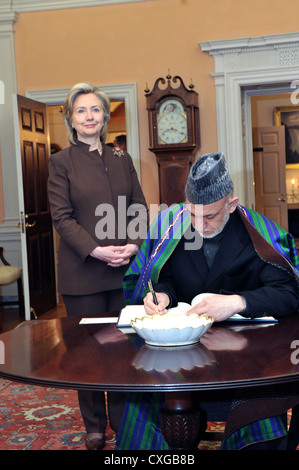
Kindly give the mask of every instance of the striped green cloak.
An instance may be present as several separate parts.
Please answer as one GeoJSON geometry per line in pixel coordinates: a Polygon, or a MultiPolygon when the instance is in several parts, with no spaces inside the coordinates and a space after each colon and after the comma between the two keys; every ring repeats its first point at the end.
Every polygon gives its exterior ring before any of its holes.
{"type": "MultiPolygon", "coordinates": [[[[158,280],[160,271],[167,260],[173,252],[179,241],[190,225],[191,220],[185,203],[172,206],[159,214],[149,229],[148,234],[134,260],[124,277],[123,284],[126,304],[142,304],[148,289],[148,280],[151,279],[155,284],[158,280]]],[[[164,393],[133,393],[128,396],[115,448],[121,450],[161,450],[170,449],[163,436],[159,424],[159,411],[164,402],[164,393]]],[[[292,236],[268,218],[244,207],[238,206],[238,211],[252,239],[257,254],[266,261],[292,271],[299,280],[299,262],[294,240],[292,236]]],[[[278,438],[287,433],[280,421],[280,417],[271,417],[254,423],[250,423],[234,433],[224,443],[223,448],[232,449],[240,449],[249,443],[278,438]]]]}
{"type": "MultiPolygon", "coordinates": [[[[148,280],[151,279],[155,284],[158,280],[160,271],[167,260],[173,252],[181,238],[189,227],[191,222],[186,203],[174,205],[159,214],[151,226],[146,238],[143,243],[133,262],[123,278],[123,285],[126,304],[142,304],[148,288],[148,280]]],[[[259,256],[267,261],[284,267],[291,270],[299,277],[299,260],[293,236],[284,230],[278,225],[266,217],[252,210],[246,208],[242,206],[238,206],[238,211],[251,237],[256,250],[259,256]]]]}

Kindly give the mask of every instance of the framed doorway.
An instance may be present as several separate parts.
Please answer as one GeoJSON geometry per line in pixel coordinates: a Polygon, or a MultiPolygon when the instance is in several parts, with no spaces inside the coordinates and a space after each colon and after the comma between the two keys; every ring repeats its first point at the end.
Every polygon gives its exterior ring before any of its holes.
{"type": "Polygon", "coordinates": [[[250,100],[253,93],[285,93],[289,91],[294,91],[294,86],[298,87],[299,71],[299,32],[276,35],[242,38],[227,40],[211,41],[199,44],[203,52],[207,52],[214,57],[215,70],[212,74],[215,82],[217,122],[218,148],[225,153],[235,187],[235,191],[240,198],[240,202],[248,207],[254,208],[253,168],[253,158],[251,112],[251,105],[250,100]]]}

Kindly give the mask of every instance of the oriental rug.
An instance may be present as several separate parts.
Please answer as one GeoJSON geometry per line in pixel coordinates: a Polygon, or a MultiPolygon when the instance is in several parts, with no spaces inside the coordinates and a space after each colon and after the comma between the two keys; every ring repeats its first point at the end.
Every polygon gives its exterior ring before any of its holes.
{"type": "MultiPolygon", "coordinates": [[[[34,386],[0,379],[0,450],[85,450],[84,440],[85,436],[85,430],[79,408],[76,391],[34,386]]],[[[105,449],[110,450],[114,448],[115,443],[114,434],[108,426],[106,434],[106,445],[105,449]]]]}
{"type": "MultiPolygon", "coordinates": [[[[0,450],[85,450],[84,440],[85,436],[85,430],[79,408],[76,391],[36,386],[0,379],[0,450]]],[[[106,445],[104,450],[113,450],[115,445],[115,434],[108,425],[106,432],[106,445]]],[[[221,441],[201,441],[200,450],[220,450],[221,441]]],[[[222,432],[224,428],[224,423],[208,423],[208,431],[222,432]]]]}
{"type": "MultiPolygon", "coordinates": [[[[79,408],[76,391],[36,386],[0,379],[0,450],[85,450],[84,440],[85,436],[85,430],[79,408]]],[[[200,441],[199,450],[219,450],[221,446],[221,440],[200,441]]],[[[113,450],[115,445],[115,434],[108,425],[106,432],[106,445],[104,450],[113,450]]],[[[208,422],[207,432],[216,433],[215,436],[224,431],[225,422],[208,422]]]]}

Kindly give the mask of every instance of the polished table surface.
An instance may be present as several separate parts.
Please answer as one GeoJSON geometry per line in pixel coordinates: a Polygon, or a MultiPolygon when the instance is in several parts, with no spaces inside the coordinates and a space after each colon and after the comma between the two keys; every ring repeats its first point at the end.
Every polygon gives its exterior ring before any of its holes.
{"type": "Polygon", "coordinates": [[[4,364],[0,364],[0,376],[12,380],[39,385],[63,388],[92,390],[161,391],[172,392],[200,390],[212,390],[252,386],[295,381],[299,379],[299,316],[285,318],[276,323],[234,323],[228,322],[214,324],[198,343],[187,347],[160,348],[147,346],[136,334],[125,334],[117,329],[115,323],[79,325],[79,318],[67,318],[24,322],[21,326],[0,335],[1,345],[4,350],[4,364]]]}

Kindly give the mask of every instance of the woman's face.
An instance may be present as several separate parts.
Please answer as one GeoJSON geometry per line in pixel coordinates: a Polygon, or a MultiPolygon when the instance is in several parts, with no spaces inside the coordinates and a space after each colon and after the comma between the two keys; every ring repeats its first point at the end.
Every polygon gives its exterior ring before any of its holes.
{"type": "Polygon", "coordinates": [[[88,143],[92,143],[100,137],[100,134],[104,124],[104,115],[100,101],[96,95],[91,93],[89,94],[83,94],[78,96],[74,102],[72,117],[72,126],[76,131],[78,140],[88,143]]]}

